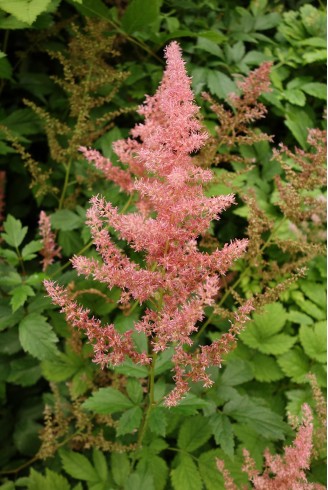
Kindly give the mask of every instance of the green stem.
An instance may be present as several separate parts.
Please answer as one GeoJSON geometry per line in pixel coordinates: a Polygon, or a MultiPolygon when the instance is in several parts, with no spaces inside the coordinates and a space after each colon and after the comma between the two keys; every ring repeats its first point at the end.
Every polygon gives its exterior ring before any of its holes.
{"type": "MultiPolygon", "coordinates": [[[[150,415],[152,411],[156,404],[154,396],[155,378],[155,363],[156,365],[157,354],[153,352],[152,362],[149,368],[149,388],[148,405],[144,415],[143,419],[138,435],[137,443],[137,447],[136,451],[142,447],[142,443],[148,426],[149,420],[150,415]]],[[[133,466],[135,465],[136,459],[134,452],[133,466]]]]}

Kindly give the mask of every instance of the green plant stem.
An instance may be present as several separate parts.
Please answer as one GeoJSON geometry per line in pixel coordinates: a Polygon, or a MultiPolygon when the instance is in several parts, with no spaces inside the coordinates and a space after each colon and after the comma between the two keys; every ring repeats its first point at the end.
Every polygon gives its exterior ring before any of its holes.
{"type": "Polygon", "coordinates": [[[149,385],[148,404],[146,410],[145,410],[143,419],[138,433],[137,446],[136,450],[133,455],[132,468],[135,466],[136,460],[136,451],[141,450],[143,440],[148,426],[149,420],[150,415],[152,411],[156,404],[154,396],[155,378],[155,366],[157,357],[157,353],[153,353],[151,366],[150,364],[149,369],[149,385]]]}

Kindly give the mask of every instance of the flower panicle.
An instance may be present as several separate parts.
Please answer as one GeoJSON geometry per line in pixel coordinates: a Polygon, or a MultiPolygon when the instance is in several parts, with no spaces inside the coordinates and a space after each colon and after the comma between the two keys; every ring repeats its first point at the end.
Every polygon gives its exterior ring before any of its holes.
{"type": "Polygon", "coordinates": [[[41,237],[43,246],[39,253],[43,256],[42,263],[43,267],[43,271],[45,271],[49,265],[53,263],[55,258],[61,258],[61,248],[56,244],[54,232],[51,231],[51,223],[50,219],[44,211],[41,211],[39,217],[39,233],[41,237]]]}

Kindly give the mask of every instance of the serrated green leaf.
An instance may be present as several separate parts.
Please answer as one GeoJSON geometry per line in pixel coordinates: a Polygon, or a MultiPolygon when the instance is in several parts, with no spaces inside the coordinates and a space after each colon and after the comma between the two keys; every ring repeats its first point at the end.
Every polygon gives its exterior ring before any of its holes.
{"type": "Polygon", "coordinates": [[[130,471],[130,462],[128,457],[126,453],[117,453],[113,452],[111,455],[111,469],[115,483],[120,486],[123,486],[129,475],[130,471]]]}
{"type": "Polygon", "coordinates": [[[151,412],[149,418],[149,427],[152,432],[157,435],[161,435],[161,436],[165,437],[166,433],[166,428],[168,423],[167,416],[167,410],[161,407],[156,406],[151,412]]]}
{"type": "Polygon", "coordinates": [[[115,389],[110,387],[101,388],[96,392],[93,393],[91,397],[86,400],[83,404],[83,407],[96,413],[103,414],[110,414],[122,411],[130,408],[134,406],[133,402],[127,398],[124,394],[119,391],[115,389]]]}
{"type": "Polygon", "coordinates": [[[10,364],[10,373],[6,381],[25,387],[34,385],[38,380],[41,376],[41,370],[39,362],[29,356],[25,356],[19,359],[14,359],[10,364]]]}
{"type": "Polygon", "coordinates": [[[182,454],[179,459],[179,462],[176,468],[171,471],[171,479],[174,490],[186,490],[187,487],[190,490],[202,490],[202,483],[201,479],[200,474],[191,456],[187,454],[182,454]]]}
{"type": "Polygon", "coordinates": [[[306,102],[306,98],[302,90],[296,89],[287,89],[283,91],[283,95],[285,99],[289,101],[292,105],[293,104],[300,106],[304,106],[306,102]]]}
{"type": "Polygon", "coordinates": [[[10,272],[5,275],[5,276],[0,277],[0,286],[14,287],[22,283],[22,276],[15,271],[10,271],[10,272]]]}
{"type": "Polygon", "coordinates": [[[59,382],[64,381],[70,378],[78,372],[83,366],[83,360],[78,356],[71,355],[69,356],[59,352],[57,357],[51,360],[46,360],[41,364],[43,375],[50,381],[59,382]]]}
{"type": "Polygon", "coordinates": [[[254,430],[252,430],[249,426],[240,424],[233,424],[233,430],[235,434],[241,443],[243,448],[247,449],[255,460],[257,467],[262,468],[263,464],[263,454],[266,448],[273,449],[273,444],[269,443],[267,439],[264,438],[260,435],[254,430]]]}
{"type": "Polygon", "coordinates": [[[67,474],[79,480],[83,480],[93,482],[99,481],[99,475],[91,464],[89,460],[83,455],[79,453],[62,449],[60,449],[59,452],[63,467],[67,474]]]}
{"type": "Polygon", "coordinates": [[[304,293],[311,301],[315,303],[320,307],[324,309],[326,309],[327,303],[326,290],[322,286],[322,284],[316,283],[315,282],[301,281],[300,284],[301,289],[304,293]]]}
{"type": "Polygon", "coordinates": [[[291,378],[291,380],[297,383],[303,383],[308,381],[306,377],[309,371],[310,367],[309,360],[302,350],[298,346],[278,358],[277,361],[285,375],[291,378]]]}
{"type": "Polygon", "coordinates": [[[70,490],[70,486],[66,478],[59,474],[47,468],[44,476],[37,472],[32,468],[28,479],[28,483],[27,490],[70,490]]]}
{"type": "Polygon", "coordinates": [[[143,32],[150,29],[152,24],[158,20],[159,16],[159,10],[160,4],[159,0],[148,0],[146,4],[143,0],[132,0],[128,5],[121,20],[121,24],[124,30],[129,34],[134,32],[139,31],[143,32]]]}
{"type": "Polygon", "coordinates": [[[207,418],[200,415],[196,415],[185,420],[180,429],[178,437],[178,446],[182,449],[186,451],[191,452],[195,450],[207,442],[210,437],[211,437],[212,431],[207,418]]]}
{"type": "Polygon", "coordinates": [[[231,417],[235,418],[238,422],[247,424],[248,425],[257,432],[264,437],[271,440],[283,439],[287,425],[282,421],[281,417],[268,408],[263,406],[260,406],[254,401],[247,396],[236,395],[235,397],[224,406],[223,412],[231,417]]]}
{"type": "Polygon", "coordinates": [[[288,320],[292,322],[300,325],[305,324],[303,325],[308,325],[313,324],[313,319],[307,315],[303,313],[296,310],[290,310],[288,313],[288,320]]]}
{"type": "Polygon", "coordinates": [[[301,343],[306,353],[310,358],[322,363],[326,363],[327,357],[327,329],[326,322],[317,322],[312,326],[302,325],[299,332],[300,336],[301,343]]]}
{"type": "Polygon", "coordinates": [[[129,397],[135,404],[139,404],[142,401],[143,397],[143,390],[141,385],[139,381],[135,378],[130,378],[127,383],[126,388],[129,397]]]}
{"type": "Polygon", "coordinates": [[[155,490],[153,479],[149,474],[145,475],[141,475],[136,472],[135,472],[130,475],[126,481],[124,486],[124,490],[155,490]]]}
{"type": "Polygon", "coordinates": [[[148,375],[148,370],[146,366],[139,364],[135,364],[131,359],[127,359],[120,365],[115,367],[115,371],[118,373],[123,374],[127,376],[138,378],[146,378],[148,375]]]}
{"type": "Polygon", "coordinates": [[[0,8],[6,12],[11,14],[19,20],[30,25],[34,22],[39,15],[46,10],[51,0],[0,0],[0,8]]]}
{"type": "Polygon", "coordinates": [[[243,383],[247,382],[253,379],[253,372],[249,363],[249,362],[239,359],[231,359],[227,364],[226,368],[222,375],[220,380],[222,384],[229,386],[236,386],[243,383]]]}
{"type": "Polygon", "coordinates": [[[118,424],[117,431],[117,436],[121,436],[127,434],[132,433],[139,428],[142,418],[142,414],[143,414],[142,410],[139,406],[135,406],[131,408],[126,410],[120,418],[118,424]]]}
{"type": "Polygon", "coordinates": [[[215,56],[220,58],[224,57],[222,51],[217,42],[214,42],[204,37],[199,37],[197,40],[197,48],[207,52],[214,55],[215,56]]]}
{"type": "Polygon", "coordinates": [[[287,413],[290,413],[291,415],[299,417],[302,413],[302,408],[304,403],[311,404],[312,398],[313,398],[310,389],[306,390],[292,390],[286,391],[286,395],[289,401],[287,404],[286,409],[287,413]]]}
{"type": "Polygon", "coordinates": [[[216,458],[225,456],[224,455],[223,451],[219,449],[215,449],[201,454],[198,460],[198,465],[201,476],[205,484],[206,490],[220,490],[225,488],[224,484],[224,480],[222,474],[218,470],[216,464],[216,458]]]}
{"type": "Polygon", "coordinates": [[[255,379],[260,382],[268,382],[277,381],[283,378],[284,374],[274,358],[260,353],[256,353],[251,361],[252,366],[254,370],[255,379]]]}
{"type": "Polygon", "coordinates": [[[64,210],[59,210],[54,213],[50,216],[52,226],[56,229],[64,231],[69,231],[74,230],[81,227],[84,223],[83,218],[72,211],[66,209],[64,210]]]}
{"type": "Polygon", "coordinates": [[[295,138],[302,147],[303,149],[307,149],[307,137],[309,128],[313,127],[313,122],[306,111],[301,109],[294,106],[295,107],[288,107],[286,113],[285,125],[289,128],[295,138]]]}
{"type": "Polygon", "coordinates": [[[198,409],[206,408],[212,404],[208,400],[202,399],[191,393],[188,393],[179,403],[178,405],[170,409],[173,413],[177,413],[185,415],[192,415],[197,413],[198,409]]]}
{"type": "Polygon", "coordinates": [[[236,84],[225,74],[216,70],[208,70],[207,77],[207,84],[209,89],[212,94],[220,98],[226,99],[230,93],[235,93],[237,90],[236,84]]]}
{"type": "Polygon", "coordinates": [[[55,343],[59,340],[48,323],[47,324],[46,318],[41,315],[35,313],[31,313],[22,320],[19,325],[19,338],[22,346],[25,351],[30,353],[34,357],[40,360],[52,359],[52,358],[57,356],[58,352],[55,343]]]}
{"type": "Polygon", "coordinates": [[[34,290],[29,286],[24,284],[22,284],[17,287],[16,287],[9,293],[12,297],[10,303],[12,307],[12,311],[15,312],[19,308],[24,305],[24,304],[29,296],[34,296],[35,294],[34,290]]]}
{"type": "Polygon", "coordinates": [[[6,242],[9,245],[15,248],[19,247],[24,239],[28,229],[27,227],[23,227],[20,221],[16,219],[11,215],[9,214],[6,220],[3,225],[5,232],[6,233],[2,233],[2,237],[6,242]]]}
{"type": "Polygon", "coordinates": [[[155,490],[163,490],[166,488],[166,484],[168,476],[168,467],[165,461],[160,457],[156,455],[149,455],[146,457],[141,459],[138,464],[137,469],[137,473],[147,476],[148,474],[152,478],[154,485],[155,490]]]}
{"type": "Polygon", "coordinates": [[[302,85],[302,90],[306,93],[317,98],[319,98],[325,100],[327,99],[327,88],[325,84],[317,82],[312,82],[314,83],[309,83],[302,85]]]}
{"type": "Polygon", "coordinates": [[[23,247],[23,248],[21,253],[24,261],[26,261],[31,260],[36,257],[35,251],[36,252],[37,252],[42,249],[43,245],[42,245],[41,241],[32,241],[23,247]]]}
{"type": "Polygon", "coordinates": [[[232,457],[234,453],[234,440],[231,422],[227,416],[219,412],[212,415],[209,419],[210,426],[217,445],[220,445],[225,454],[232,457]]]}
{"type": "Polygon", "coordinates": [[[99,478],[102,482],[106,482],[108,477],[108,467],[106,459],[104,455],[99,449],[95,448],[93,450],[93,459],[94,467],[99,477],[99,478]]]}

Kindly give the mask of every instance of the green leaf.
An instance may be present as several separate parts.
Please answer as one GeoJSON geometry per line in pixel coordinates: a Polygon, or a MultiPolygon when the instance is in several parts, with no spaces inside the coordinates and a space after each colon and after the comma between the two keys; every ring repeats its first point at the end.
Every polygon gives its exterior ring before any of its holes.
{"type": "Polygon", "coordinates": [[[123,374],[127,376],[138,378],[146,378],[148,375],[148,370],[146,366],[139,364],[135,364],[131,359],[127,359],[120,365],[115,367],[115,371],[118,373],[123,374]]]}
{"type": "Polygon", "coordinates": [[[66,478],[51,470],[47,468],[44,476],[37,472],[32,468],[28,479],[28,483],[27,490],[70,490],[70,486],[66,478]]]}
{"type": "Polygon", "coordinates": [[[29,296],[33,296],[36,294],[35,293],[31,287],[27,285],[23,284],[16,287],[9,293],[12,297],[10,303],[12,307],[12,311],[14,312],[24,304],[29,296]]]}
{"type": "Polygon", "coordinates": [[[4,56],[1,56],[0,63],[0,78],[10,80],[12,76],[12,67],[9,61],[6,56],[8,56],[4,53],[0,53],[4,56]]]}
{"type": "Polygon", "coordinates": [[[253,321],[249,323],[245,331],[239,336],[245,344],[260,351],[265,354],[282,354],[290,349],[296,340],[296,337],[292,337],[284,333],[278,334],[285,324],[288,315],[280,303],[275,303],[266,306],[264,314],[253,314],[253,321]]]}
{"type": "Polygon", "coordinates": [[[216,464],[216,458],[224,455],[220,449],[215,449],[201,454],[198,460],[199,471],[204,482],[207,490],[220,490],[225,488],[224,481],[222,474],[218,470],[216,464]]]}
{"type": "Polygon", "coordinates": [[[271,444],[254,430],[250,429],[250,427],[246,425],[238,424],[234,424],[233,429],[235,434],[241,443],[243,448],[247,449],[255,460],[257,467],[262,468],[263,462],[263,453],[271,444]]]}
{"type": "Polygon", "coordinates": [[[209,420],[210,426],[217,445],[220,445],[225,454],[226,454],[230,457],[232,457],[234,453],[234,440],[231,422],[227,416],[219,412],[212,415],[209,420]]]}
{"type": "Polygon", "coordinates": [[[202,399],[191,393],[188,393],[179,403],[178,405],[170,409],[173,413],[177,413],[185,415],[192,415],[197,413],[198,409],[206,408],[212,404],[209,401],[202,399]]]}
{"type": "Polygon", "coordinates": [[[226,99],[230,93],[235,93],[237,90],[236,84],[225,74],[216,70],[208,70],[207,82],[210,92],[217,97],[226,99]]]}
{"type": "Polygon", "coordinates": [[[257,402],[252,400],[247,396],[236,395],[235,397],[224,406],[223,412],[231,417],[235,418],[238,422],[247,424],[259,434],[268,439],[275,440],[284,438],[284,432],[287,426],[282,420],[280,416],[275,413],[265,406],[260,406],[257,402]]]}
{"type": "Polygon", "coordinates": [[[213,42],[213,41],[203,37],[199,37],[197,40],[197,48],[207,52],[214,55],[215,56],[220,58],[224,57],[221,49],[216,42],[213,42]]]}
{"type": "Polygon", "coordinates": [[[283,91],[283,95],[285,99],[289,101],[292,105],[293,104],[300,106],[304,106],[306,102],[306,98],[302,90],[296,89],[287,89],[283,91]]]}
{"type": "Polygon", "coordinates": [[[250,361],[254,370],[255,379],[260,382],[268,382],[277,381],[283,378],[284,374],[274,358],[260,353],[257,353],[250,361]]]}
{"type": "Polygon", "coordinates": [[[220,380],[224,385],[235,386],[249,381],[253,379],[253,372],[249,363],[249,362],[239,359],[231,359],[227,364],[227,366],[220,380]]]}
{"type": "Polygon", "coordinates": [[[208,421],[204,416],[200,415],[195,415],[197,416],[187,418],[182,425],[179,432],[178,439],[178,446],[185,451],[192,452],[207,442],[211,436],[212,432],[211,428],[208,421]]]}
{"type": "Polygon", "coordinates": [[[63,210],[59,210],[54,213],[50,216],[52,226],[56,229],[64,231],[70,231],[81,227],[84,223],[83,218],[72,211],[67,209],[63,210]]]}
{"type": "Polygon", "coordinates": [[[306,377],[310,369],[309,360],[302,350],[298,346],[283,355],[278,357],[277,361],[285,375],[291,378],[291,380],[297,383],[303,383],[308,382],[306,377]]]}
{"type": "Polygon", "coordinates": [[[155,376],[157,376],[160,374],[169,370],[173,367],[173,364],[171,360],[174,350],[171,348],[169,348],[163,352],[158,356],[155,367],[155,376]]]}
{"type": "Polygon", "coordinates": [[[24,261],[27,261],[32,259],[36,257],[35,251],[36,252],[37,252],[42,249],[43,245],[42,245],[41,241],[32,241],[23,247],[23,248],[21,253],[24,261]]]}
{"type": "Polygon", "coordinates": [[[127,479],[129,475],[130,471],[130,462],[128,457],[126,453],[117,453],[113,452],[111,455],[111,469],[115,483],[119,486],[122,487],[127,479]]]}
{"type": "Polygon", "coordinates": [[[302,147],[303,149],[307,149],[307,141],[308,129],[313,127],[313,122],[306,111],[295,107],[289,106],[287,108],[286,115],[285,124],[290,130],[295,138],[302,147]]]}
{"type": "Polygon", "coordinates": [[[309,325],[313,324],[313,319],[307,315],[297,310],[289,310],[288,315],[288,320],[299,325],[305,324],[303,325],[309,325]]]}
{"type": "Polygon", "coordinates": [[[54,344],[58,341],[57,337],[48,323],[47,324],[46,318],[41,315],[35,313],[31,313],[22,320],[19,325],[19,338],[24,351],[29,352],[34,357],[40,360],[50,359],[57,355],[58,352],[54,344]]]}
{"type": "Polygon", "coordinates": [[[319,306],[324,309],[326,309],[327,303],[326,293],[325,288],[322,287],[322,284],[306,281],[301,281],[300,286],[305,295],[313,302],[317,304],[319,306]]]}
{"type": "Polygon", "coordinates": [[[179,459],[179,462],[176,468],[171,471],[171,475],[172,485],[175,490],[202,490],[202,483],[200,475],[198,470],[191,456],[187,454],[182,454],[179,459]]]}
{"type": "Polygon", "coordinates": [[[60,352],[55,358],[51,360],[47,360],[43,361],[41,366],[43,375],[50,381],[59,382],[64,381],[70,378],[78,372],[82,368],[84,364],[83,359],[79,356],[73,353],[69,355],[60,352]]]}
{"type": "Polygon", "coordinates": [[[2,233],[2,237],[6,242],[9,245],[15,248],[18,248],[24,239],[28,229],[27,227],[23,227],[20,221],[15,219],[12,215],[9,214],[6,220],[3,225],[5,232],[6,233],[2,233]]]}
{"type": "Polygon", "coordinates": [[[103,414],[110,414],[122,411],[129,408],[133,407],[133,402],[127,398],[124,394],[119,391],[115,389],[110,387],[101,388],[83,403],[83,407],[96,413],[103,414]]]}
{"type": "Polygon", "coordinates": [[[28,24],[31,25],[42,12],[46,11],[47,8],[51,0],[0,0],[0,8],[6,12],[11,14],[19,20],[28,24]]]}
{"type": "Polygon", "coordinates": [[[128,5],[121,20],[121,24],[124,30],[129,34],[138,31],[144,32],[150,29],[155,22],[159,20],[159,10],[160,4],[159,0],[147,0],[146,4],[144,0],[132,0],[128,5]]]}
{"type": "Polygon", "coordinates": [[[34,385],[38,380],[41,376],[41,370],[39,362],[29,356],[25,356],[18,359],[14,359],[10,364],[10,373],[6,381],[25,387],[34,385]]]}
{"type": "Polygon", "coordinates": [[[95,469],[99,477],[99,478],[102,482],[106,482],[108,477],[108,467],[106,459],[104,455],[99,449],[95,448],[93,450],[93,461],[95,469]]]}
{"type": "Polygon", "coordinates": [[[308,83],[304,85],[302,85],[302,90],[306,93],[314,97],[325,100],[327,99],[327,88],[325,84],[317,82],[312,82],[314,83],[308,83]]]}
{"type": "Polygon", "coordinates": [[[317,322],[312,326],[302,325],[300,328],[300,340],[305,352],[310,358],[322,363],[326,363],[327,359],[327,329],[326,322],[317,322]]]}
{"type": "Polygon", "coordinates": [[[290,390],[285,392],[286,396],[289,401],[286,407],[286,411],[292,415],[299,417],[302,413],[302,406],[306,403],[310,405],[313,399],[312,394],[310,390],[290,390]]]}
{"type": "Polygon", "coordinates": [[[136,472],[135,472],[130,475],[126,481],[124,486],[124,490],[155,490],[155,487],[153,482],[153,478],[149,474],[145,475],[141,475],[136,472]]]}
{"type": "Polygon", "coordinates": [[[86,457],[79,453],[62,449],[60,448],[59,453],[62,463],[64,470],[71,476],[79,480],[83,480],[88,481],[95,482],[99,481],[99,475],[86,457]]]}
{"type": "Polygon", "coordinates": [[[142,401],[143,397],[143,391],[142,387],[140,383],[136,378],[133,378],[128,380],[126,387],[129,398],[136,404],[138,404],[142,401]]]}
{"type": "Polygon", "coordinates": [[[149,418],[149,427],[152,432],[157,435],[161,435],[161,436],[165,437],[166,433],[166,428],[168,423],[167,416],[167,410],[161,407],[156,406],[151,412],[149,418]]]}
{"type": "Polygon", "coordinates": [[[154,485],[155,490],[163,490],[166,488],[166,484],[168,476],[168,467],[165,461],[160,457],[156,455],[147,455],[147,457],[141,458],[138,464],[137,469],[138,473],[146,476],[148,475],[152,478],[154,485]]]}
{"type": "Polygon", "coordinates": [[[302,299],[302,300],[295,299],[295,301],[302,310],[309,315],[318,320],[324,320],[325,318],[325,311],[319,307],[311,301],[306,300],[302,299]]]}
{"type": "Polygon", "coordinates": [[[117,436],[121,436],[129,433],[133,433],[135,430],[139,428],[142,418],[142,414],[143,414],[142,410],[139,406],[135,406],[125,411],[121,417],[120,417],[117,429],[117,436]]]}

